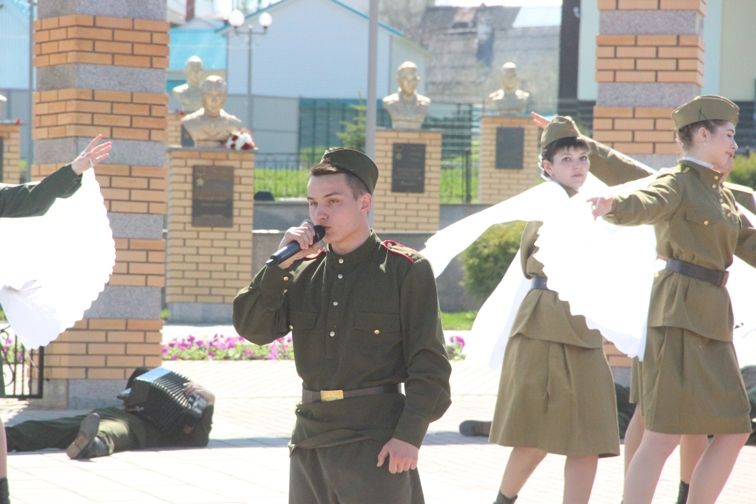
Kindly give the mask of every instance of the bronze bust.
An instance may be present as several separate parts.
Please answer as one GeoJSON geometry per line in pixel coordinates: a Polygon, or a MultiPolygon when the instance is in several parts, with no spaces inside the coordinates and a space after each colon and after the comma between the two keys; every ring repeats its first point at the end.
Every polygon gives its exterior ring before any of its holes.
{"type": "Polygon", "coordinates": [[[225,80],[221,77],[214,74],[204,79],[200,85],[202,108],[182,118],[182,125],[192,138],[198,147],[219,147],[221,143],[226,141],[231,134],[236,133],[241,129],[241,122],[239,118],[226,112],[222,108],[225,102],[227,86],[225,80]]]}
{"type": "Polygon", "coordinates": [[[414,63],[407,61],[400,65],[397,72],[397,78],[399,85],[397,92],[383,98],[383,105],[391,117],[392,127],[396,129],[402,129],[417,130],[421,128],[431,101],[428,97],[419,94],[415,91],[420,78],[417,74],[417,67],[414,63]]]}

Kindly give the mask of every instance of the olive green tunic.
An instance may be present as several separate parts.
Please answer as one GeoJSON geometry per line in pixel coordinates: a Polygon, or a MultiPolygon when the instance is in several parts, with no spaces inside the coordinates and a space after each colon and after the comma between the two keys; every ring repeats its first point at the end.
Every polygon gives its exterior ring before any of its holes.
{"type": "MultiPolygon", "coordinates": [[[[590,146],[589,154],[591,165],[591,172],[601,180],[610,185],[619,184],[645,177],[654,173],[645,166],[604,144],[589,138],[582,137],[590,146]]],[[[756,214],[756,203],[753,188],[725,181],[723,185],[732,191],[736,201],[752,212],[756,214]]],[[[640,405],[642,383],[641,378],[641,364],[636,357],[632,362],[630,384],[630,395],[629,402],[640,405]]]]}
{"type": "Polygon", "coordinates": [[[275,267],[263,267],[249,286],[239,292],[234,302],[234,324],[239,334],[257,344],[267,344],[292,330],[297,370],[307,390],[357,389],[404,382],[405,394],[385,394],[354,397],[342,400],[297,405],[297,419],[291,441],[293,448],[314,448],[372,439],[382,444],[394,437],[419,447],[430,423],[441,416],[450,404],[449,378],[451,370],[446,353],[439,316],[435,281],[429,263],[414,251],[371,234],[364,244],[346,255],[337,255],[330,247],[316,256],[296,263],[287,271],[275,267]]]}
{"type": "MultiPolygon", "coordinates": [[[[725,288],[663,269],[654,278],[648,320],[648,336],[642,369],[642,399],[647,428],[656,432],[694,434],[750,432],[749,405],[732,344],[733,317],[729,297],[725,288]]],[[[720,174],[692,160],[683,159],[674,171],[659,176],[649,187],[623,197],[617,197],[607,220],[621,225],[654,224],[658,254],[717,270],[726,270],[736,254],[751,265],[756,265],[756,232],[738,211],[732,191],[723,186],[720,174]]]]}
{"type": "MultiPolygon", "coordinates": [[[[601,334],[588,328],[583,317],[573,317],[566,302],[560,301],[554,291],[531,290],[524,299],[514,322],[503,365],[499,395],[491,432],[491,441],[507,446],[524,446],[540,448],[549,452],[575,456],[586,455],[616,455],[620,452],[613,378],[603,351],[601,334]]],[[[589,144],[590,172],[610,186],[645,177],[653,173],[644,166],[604,144],[585,137],[580,137],[589,144]]],[[[540,223],[529,223],[524,230],[520,249],[523,271],[527,277],[543,276],[543,267],[533,256],[540,223]]]]}
{"type": "MultiPolygon", "coordinates": [[[[583,317],[572,317],[567,303],[558,299],[557,293],[553,291],[533,289],[524,298],[514,321],[503,364],[499,392],[490,435],[491,441],[506,446],[532,447],[570,456],[598,455],[607,456],[620,454],[615,394],[612,376],[602,348],[602,334],[588,328],[583,317]]],[[[526,277],[543,276],[543,266],[534,258],[535,244],[540,223],[532,222],[527,224],[522,237],[520,250],[523,271],[526,277]]]]}
{"type": "Polygon", "coordinates": [[[81,176],[76,174],[68,164],[48,176],[40,182],[20,185],[10,185],[0,187],[0,217],[27,217],[43,215],[52,205],[56,198],[65,198],[73,194],[81,185],[81,176]]]}

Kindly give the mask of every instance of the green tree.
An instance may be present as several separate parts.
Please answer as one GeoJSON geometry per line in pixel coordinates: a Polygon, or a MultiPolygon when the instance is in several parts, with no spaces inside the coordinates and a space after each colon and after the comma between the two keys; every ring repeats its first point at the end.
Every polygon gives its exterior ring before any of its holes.
{"type": "Polygon", "coordinates": [[[356,113],[352,121],[342,121],[343,131],[335,133],[341,141],[343,147],[357,150],[364,151],[366,138],[366,104],[362,103],[352,106],[356,113]]]}
{"type": "Polygon", "coordinates": [[[735,157],[733,168],[728,178],[731,182],[744,185],[756,190],[756,155],[749,155],[748,157],[742,156],[735,157]]]}

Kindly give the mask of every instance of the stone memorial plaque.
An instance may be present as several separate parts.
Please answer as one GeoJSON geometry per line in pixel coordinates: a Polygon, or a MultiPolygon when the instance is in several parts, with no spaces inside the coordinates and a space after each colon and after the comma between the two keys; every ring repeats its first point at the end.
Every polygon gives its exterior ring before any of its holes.
{"type": "Polygon", "coordinates": [[[196,227],[232,227],[233,221],[234,173],[233,166],[206,166],[194,165],[193,169],[192,190],[192,225],[196,227]]]}
{"type": "Polygon", "coordinates": [[[426,144],[402,143],[393,144],[392,169],[392,192],[403,193],[424,193],[425,160],[426,144]]]}
{"type": "Polygon", "coordinates": [[[520,127],[498,127],[496,130],[496,140],[495,169],[523,169],[524,134],[524,128],[520,127]]]}
{"type": "Polygon", "coordinates": [[[182,147],[194,147],[194,140],[186,129],[182,124],[180,127],[180,141],[182,147]]]}

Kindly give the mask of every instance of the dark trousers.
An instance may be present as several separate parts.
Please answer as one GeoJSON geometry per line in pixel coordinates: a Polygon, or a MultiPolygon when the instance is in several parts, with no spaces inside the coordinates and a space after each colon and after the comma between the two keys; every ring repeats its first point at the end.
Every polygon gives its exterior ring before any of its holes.
{"type": "Polygon", "coordinates": [[[418,471],[415,470],[392,475],[388,470],[389,461],[387,457],[382,467],[376,467],[378,453],[382,447],[376,441],[368,440],[331,447],[310,449],[295,449],[290,459],[289,504],[425,504],[418,471]]]}
{"type": "MultiPolygon", "coordinates": [[[[57,448],[64,449],[73,441],[79,430],[80,423],[86,415],[80,415],[47,420],[33,420],[22,422],[14,426],[6,427],[6,433],[9,451],[31,451],[49,448],[57,448]]],[[[101,418],[97,436],[102,438],[108,448],[108,455],[116,452],[149,447],[148,438],[152,438],[150,430],[156,430],[137,416],[126,412],[119,408],[104,408],[95,410],[101,418]]]]}

